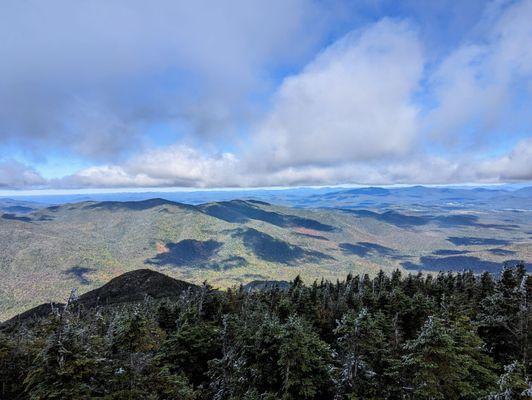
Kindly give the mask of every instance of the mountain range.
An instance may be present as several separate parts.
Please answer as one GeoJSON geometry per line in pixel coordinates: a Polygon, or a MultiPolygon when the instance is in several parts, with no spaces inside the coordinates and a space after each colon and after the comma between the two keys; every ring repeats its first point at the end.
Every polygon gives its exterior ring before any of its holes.
{"type": "Polygon", "coordinates": [[[0,321],[42,303],[63,301],[74,286],[82,294],[102,285],[119,275],[133,270],[146,268],[197,284],[206,281],[221,289],[252,281],[291,280],[298,274],[306,281],[325,279],[342,279],[350,272],[374,275],[381,269],[388,273],[397,268],[413,272],[468,269],[498,273],[504,261],[530,260],[532,253],[532,220],[530,187],[517,190],[461,189],[412,187],[408,188],[362,188],[299,193],[293,189],[289,194],[278,191],[276,199],[285,206],[270,204],[267,194],[258,191],[254,199],[216,201],[198,204],[187,204],[164,198],[121,201],[115,200],[49,204],[39,199],[1,200],[0,205],[4,213],[0,216],[0,321]]]}

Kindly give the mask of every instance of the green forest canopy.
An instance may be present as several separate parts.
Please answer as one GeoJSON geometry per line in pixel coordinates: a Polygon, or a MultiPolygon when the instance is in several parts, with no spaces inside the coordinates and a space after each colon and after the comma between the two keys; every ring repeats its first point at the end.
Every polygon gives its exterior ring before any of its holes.
{"type": "Polygon", "coordinates": [[[497,279],[487,273],[476,275],[470,272],[450,274],[402,276],[399,270],[388,276],[381,271],[373,280],[366,276],[348,276],[344,282],[320,282],[306,287],[297,277],[287,289],[247,290],[243,287],[217,292],[205,283],[198,291],[184,291],[179,299],[147,300],[118,306],[84,309],[74,301],[49,316],[6,328],[0,335],[0,398],[5,399],[271,399],[524,399],[532,397],[530,344],[532,340],[530,329],[532,278],[521,265],[504,269],[497,279]]]}

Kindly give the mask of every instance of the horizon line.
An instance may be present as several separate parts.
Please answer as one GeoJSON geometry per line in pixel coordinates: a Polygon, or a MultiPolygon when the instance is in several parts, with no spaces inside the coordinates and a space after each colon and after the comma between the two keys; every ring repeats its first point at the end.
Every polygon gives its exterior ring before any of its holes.
{"type": "Polygon", "coordinates": [[[418,186],[425,187],[435,187],[460,188],[464,187],[471,188],[494,187],[510,187],[517,190],[531,185],[532,182],[506,183],[472,183],[426,184],[348,184],[326,185],[273,186],[255,187],[218,187],[208,188],[186,187],[135,187],[113,188],[83,188],[61,189],[10,189],[0,190],[0,197],[45,196],[78,195],[103,194],[142,193],[181,193],[207,192],[270,191],[297,190],[312,189],[317,190],[331,188],[331,189],[340,188],[350,189],[375,187],[380,188],[395,188],[414,187],[418,186]]]}

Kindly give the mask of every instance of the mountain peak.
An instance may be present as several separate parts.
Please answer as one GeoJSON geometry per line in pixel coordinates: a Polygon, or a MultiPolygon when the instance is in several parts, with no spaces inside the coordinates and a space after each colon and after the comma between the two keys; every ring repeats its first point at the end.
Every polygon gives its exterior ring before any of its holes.
{"type": "Polygon", "coordinates": [[[93,203],[86,206],[85,208],[90,209],[124,210],[131,210],[138,211],[150,209],[155,207],[168,205],[190,209],[196,209],[194,206],[177,202],[172,201],[161,198],[151,198],[151,199],[135,201],[105,201],[93,203]]]}
{"type": "MultiPolygon", "coordinates": [[[[88,308],[126,303],[132,303],[142,301],[147,297],[156,298],[176,298],[182,293],[188,290],[198,290],[198,286],[190,283],[174,279],[164,274],[148,269],[140,269],[128,272],[114,278],[101,287],[81,295],[75,303],[83,307],[88,308]]],[[[20,322],[26,321],[31,319],[44,317],[50,314],[55,309],[64,307],[63,303],[44,303],[12,318],[0,324],[0,328],[9,328],[20,322]]]]}
{"type": "Polygon", "coordinates": [[[183,281],[177,280],[166,275],[149,269],[140,269],[125,273],[113,279],[101,287],[92,291],[86,293],[78,298],[79,303],[90,308],[97,305],[107,305],[126,302],[142,301],[146,296],[154,298],[172,297],[176,297],[184,291],[190,289],[195,290],[197,286],[183,281]]]}

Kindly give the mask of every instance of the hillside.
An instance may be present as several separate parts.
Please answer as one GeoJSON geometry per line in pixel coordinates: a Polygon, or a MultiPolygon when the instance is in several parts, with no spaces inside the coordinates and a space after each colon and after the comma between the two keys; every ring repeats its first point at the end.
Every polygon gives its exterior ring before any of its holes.
{"type": "Polygon", "coordinates": [[[27,213],[5,213],[0,216],[0,321],[47,301],[62,302],[75,286],[81,294],[104,284],[114,277],[134,269],[147,268],[198,284],[206,280],[216,287],[224,288],[256,280],[290,281],[298,274],[306,281],[341,278],[350,272],[375,274],[380,269],[390,272],[396,268],[414,270],[458,270],[465,269],[498,271],[505,260],[532,260],[532,220],[530,213],[509,211],[487,212],[476,210],[442,210],[438,208],[381,209],[377,208],[299,208],[273,205],[257,200],[237,200],[191,205],[156,198],[139,201],[116,201],[68,203],[46,207],[27,213]]]}

